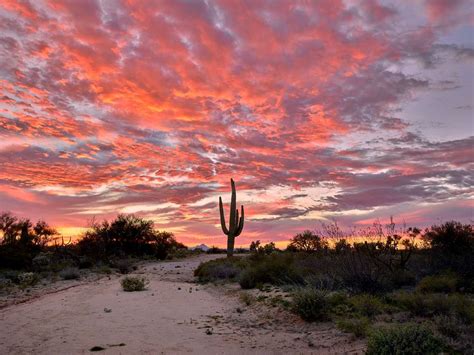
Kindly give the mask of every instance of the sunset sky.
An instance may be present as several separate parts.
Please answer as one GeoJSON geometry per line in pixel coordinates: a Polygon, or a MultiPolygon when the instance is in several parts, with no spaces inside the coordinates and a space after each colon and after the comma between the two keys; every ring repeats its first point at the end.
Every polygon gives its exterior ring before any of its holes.
{"type": "Polygon", "coordinates": [[[422,227],[451,219],[473,221],[474,170],[473,129],[474,2],[458,0],[340,1],[335,0],[307,1],[234,1],[50,0],[18,1],[0,0],[0,209],[35,220],[41,218],[68,234],[76,234],[92,219],[112,218],[118,213],[133,213],[154,220],[158,228],[174,232],[177,239],[188,244],[225,244],[225,237],[220,230],[217,203],[220,194],[228,208],[231,176],[236,180],[238,202],[246,207],[246,226],[235,244],[246,245],[253,239],[281,241],[334,218],[344,226],[367,224],[379,217],[422,227]]]}

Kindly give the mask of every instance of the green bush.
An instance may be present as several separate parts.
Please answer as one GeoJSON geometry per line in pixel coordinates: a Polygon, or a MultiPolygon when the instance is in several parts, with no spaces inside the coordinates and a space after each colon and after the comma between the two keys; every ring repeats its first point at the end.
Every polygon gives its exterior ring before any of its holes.
{"type": "Polygon", "coordinates": [[[454,274],[444,274],[442,275],[437,275],[427,276],[422,279],[418,284],[416,289],[420,292],[426,293],[433,292],[443,292],[447,293],[456,291],[459,282],[459,278],[454,274]]]}
{"type": "Polygon", "coordinates": [[[383,312],[385,308],[384,304],[379,297],[373,295],[367,294],[360,294],[354,296],[349,299],[349,303],[353,306],[355,311],[359,314],[370,318],[383,312]]]}
{"type": "Polygon", "coordinates": [[[194,276],[198,277],[198,282],[211,282],[221,280],[233,280],[237,278],[240,274],[242,270],[245,266],[245,259],[240,257],[234,257],[232,258],[221,258],[203,263],[202,262],[194,272],[194,276]]]}
{"type": "Polygon", "coordinates": [[[121,284],[124,291],[128,292],[141,291],[145,290],[149,282],[145,277],[131,276],[127,276],[121,280],[121,284]]]}
{"type": "Polygon", "coordinates": [[[326,292],[320,290],[309,288],[301,289],[293,293],[293,298],[290,307],[292,311],[306,321],[310,322],[317,321],[323,321],[329,319],[329,304],[326,292]]]}
{"type": "Polygon", "coordinates": [[[240,286],[244,289],[249,289],[254,288],[259,285],[267,283],[275,285],[292,284],[303,284],[304,280],[299,271],[297,271],[293,264],[293,255],[289,255],[271,254],[260,258],[252,260],[245,270],[241,274],[239,280],[240,286]]]}
{"type": "Polygon", "coordinates": [[[474,322],[474,302],[469,296],[458,294],[453,294],[449,295],[443,294],[426,294],[406,292],[399,292],[391,295],[392,301],[398,306],[410,312],[414,315],[419,316],[452,315],[457,317],[466,323],[470,324],[474,322]]]}
{"type": "Polygon", "coordinates": [[[368,339],[367,355],[414,354],[440,354],[443,350],[443,344],[441,340],[436,337],[428,328],[415,324],[406,324],[402,325],[396,325],[372,331],[368,339]]]}
{"type": "Polygon", "coordinates": [[[80,273],[78,268],[73,267],[69,267],[67,268],[66,268],[59,273],[60,277],[64,280],[68,280],[79,279],[80,277],[80,273]]]}
{"type": "Polygon", "coordinates": [[[365,317],[360,318],[341,319],[337,321],[336,320],[336,324],[339,329],[347,333],[351,333],[358,338],[366,337],[370,328],[370,323],[369,319],[365,317]]]}

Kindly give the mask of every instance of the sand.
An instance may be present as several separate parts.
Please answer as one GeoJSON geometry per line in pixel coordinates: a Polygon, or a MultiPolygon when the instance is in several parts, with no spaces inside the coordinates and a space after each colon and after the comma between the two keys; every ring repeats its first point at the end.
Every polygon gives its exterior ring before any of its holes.
{"type": "Polygon", "coordinates": [[[363,342],[354,340],[348,335],[340,332],[331,324],[308,324],[279,308],[266,307],[259,303],[249,306],[243,305],[238,296],[241,291],[237,285],[221,286],[196,284],[193,275],[193,270],[203,261],[222,256],[208,254],[177,261],[149,263],[140,268],[133,274],[143,274],[151,281],[148,290],[140,292],[123,292],[118,281],[124,276],[119,275],[75,284],[71,287],[40,295],[19,304],[11,304],[0,310],[0,354],[78,354],[89,353],[92,347],[101,347],[105,349],[99,353],[114,354],[180,354],[185,353],[208,354],[340,354],[345,353],[362,354],[364,349],[363,342]]]}

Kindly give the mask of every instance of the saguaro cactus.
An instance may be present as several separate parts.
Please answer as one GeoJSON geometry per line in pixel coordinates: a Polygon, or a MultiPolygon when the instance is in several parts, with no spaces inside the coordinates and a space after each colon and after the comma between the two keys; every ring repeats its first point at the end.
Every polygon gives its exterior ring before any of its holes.
{"type": "Polygon", "coordinates": [[[231,198],[230,215],[229,228],[227,228],[224,215],[224,210],[221,196],[219,198],[219,202],[220,216],[221,226],[224,234],[226,234],[228,238],[227,241],[227,256],[230,257],[233,255],[234,248],[235,238],[241,234],[244,224],[244,205],[241,206],[241,215],[239,220],[239,212],[236,206],[236,193],[235,184],[232,178],[231,181],[231,187],[232,191],[231,198]]]}

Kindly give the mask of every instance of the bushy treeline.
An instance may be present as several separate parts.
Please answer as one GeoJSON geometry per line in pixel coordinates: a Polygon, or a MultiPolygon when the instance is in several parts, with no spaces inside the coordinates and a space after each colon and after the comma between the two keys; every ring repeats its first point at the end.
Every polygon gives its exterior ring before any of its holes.
{"type": "Polygon", "coordinates": [[[187,248],[182,244],[177,242],[172,233],[154,230],[153,222],[133,215],[119,215],[112,221],[94,222],[82,238],[76,243],[65,242],[56,230],[40,219],[36,224],[27,219],[20,219],[7,212],[0,214],[0,268],[29,270],[34,269],[41,269],[63,265],[82,267],[87,267],[99,262],[109,264],[125,258],[149,258],[164,259],[177,250],[187,248]]]}

